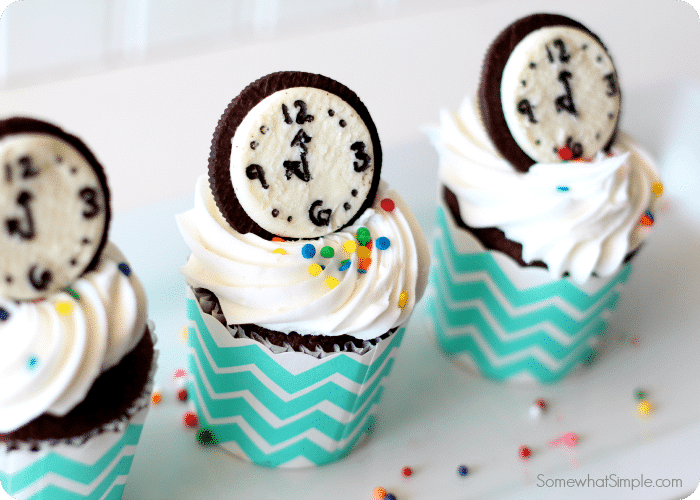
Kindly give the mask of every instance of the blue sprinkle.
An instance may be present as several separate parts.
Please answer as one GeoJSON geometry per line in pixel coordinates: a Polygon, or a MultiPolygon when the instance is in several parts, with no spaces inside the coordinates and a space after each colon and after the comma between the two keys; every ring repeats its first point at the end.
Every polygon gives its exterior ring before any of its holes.
{"type": "Polygon", "coordinates": [[[339,271],[345,271],[350,267],[351,263],[352,262],[348,259],[346,259],[342,261],[340,267],[339,266],[339,271]]]}
{"type": "Polygon", "coordinates": [[[654,218],[652,214],[648,209],[645,213],[645,214],[653,223],[654,219],[654,218]]]}
{"type": "Polygon", "coordinates": [[[305,244],[302,248],[302,256],[307,259],[312,259],[315,255],[316,251],[315,247],[311,244],[305,244]]]}
{"type": "Polygon", "coordinates": [[[325,266],[324,265],[320,265],[321,269],[324,270],[325,270],[325,266]]]}
{"type": "Polygon", "coordinates": [[[37,357],[36,356],[32,356],[28,359],[27,364],[27,369],[30,370],[34,370],[38,365],[39,361],[37,357]]]}
{"type": "Polygon", "coordinates": [[[396,499],[395,495],[391,493],[387,493],[385,497],[385,500],[396,500],[396,499]]]}
{"type": "Polygon", "coordinates": [[[358,269],[357,272],[361,274],[365,274],[367,271],[363,269],[358,269]]]}
{"type": "Polygon", "coordinates": [[[6,309],[2,308],[0,308],[0,321],[5,321],[9,318],[10,314],[9,313],[6,309]]]}
{"type": "Polygon", "coordinates": [[[461,476],[466,476],[468,473],[468,469],[466,466],[462,465],[460,465],[457,470],[458,474],[461,476]]]}
{"type": "Polygon", "coordinates": [[[379,250],[385,250],[389,248],[390,246],[390,240],[387,238],[382,236],[376,240],[376,245],[379,250]]]}
{"type": "Polygon", "coordinates": [[[126,276],[129,277],[131,273],[131,269],[130,268],[126,263],[123,262],[118,265],[118,269],[126,276]]]}
{"type": "Polygon", "coordinates": [[[570,188],[567,186],[557,186],[557,191],[561,192],[565,192],[569,191],[570,188]]]}

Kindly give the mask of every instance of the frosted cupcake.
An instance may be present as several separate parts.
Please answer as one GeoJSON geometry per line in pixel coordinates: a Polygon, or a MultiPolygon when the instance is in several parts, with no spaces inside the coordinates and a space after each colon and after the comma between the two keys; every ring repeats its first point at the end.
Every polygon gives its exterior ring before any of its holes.
{"type": "Polygon", "coordinates": [[[441,111],[440,127],[429,132],[440,158],[435,267],[431,278],[438,296],[431,306],[438,343],[445,352],[463,366],[492,379],[556,382],[578,365],[591,363],[598,339],[606,332],[606,322],[632,269],[630,263],[650,231],[662,188],[652,158],[627,135],[618,131],[620,92],[613,62],[598,37],[573,20],[557,15],[537,14],[516,21],[499,35],[486,55],[478,99],[466,98],[456,113],[441,111]]]}
{"type": "Polygon", "coordinates": [[[381,151],[376,130],[364,105],[351,90],[321,75],[285,72],[268,75],[250,85],[230,104],[216,128],[210,159],[209,180],[204,176],[197,181],[194,209],[178,217],[178,224],[192,255],[181,270],[187,281],[192,398],[202,427],[223,448],[242,458],[267,467],[318,466],[344,457],[372,429],[375,413],[415,303],[420,299],[427,281],[428,251],[424,236],[404,201],[380,179],[381,151]]]}
{"type": "Polygon", "coordinates": [[[106,239],[110,215],[108,190],[102,167],[79,139],[49,124],[23,117],[0,121],[0,164],[4,165],[0,208],[5,224],[0,239],[2,257],[0,288],[0,421],[0,484],[13,498],[43,500],[121,498],[147,410],[155,360],[153,325],[148,323],[145,291],[118,248],[106,239]]]}

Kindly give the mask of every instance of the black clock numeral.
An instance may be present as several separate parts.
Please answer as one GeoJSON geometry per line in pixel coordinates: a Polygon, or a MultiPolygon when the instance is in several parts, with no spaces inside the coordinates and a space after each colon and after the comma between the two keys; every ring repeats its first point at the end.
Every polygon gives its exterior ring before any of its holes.
{"type": "Polygon", "coordinates": [[[563,110],[577,117],[577,111],[573,101],[572,92],[569,81],[573,76],[571,72],[564,70],[559,73],[558,79],[564,86],[566,94],[556,98],[555,103],[555,108],[558,113],[563,110]]]}
{"type": "Polygon", "coordinates": [[[292,118],[290,117],[288,108],[285,104],[281,104],[283,105],[281,106],[284,119],[284,122],[288,124],[292,124],[293,122],[292,118]]]}
{"type": "Polygon", "coordinates": [[[311,222],[315,225],[320,227],[329,225],[332,212],[332,209],[321,209],[323,203],[322,200],[315,200],[311,205],[309,209],[309,218],[311,222]]]}
{"type": "MultiPolygon", "coordinates": [[[[17,159],[17,169],[21,178],[24,179],[29,179],[38,176],[42,171],[36,167],[31,156],[26,155],[17,159]]],[[[12,183],[13,179],[13,166],[9,163],[5,165],[5,179],[7,183],[12,183]]]]}
{"type": "Polygon", "coordinates": [[[297,133],[289,145],[292,147],[299,147],[301,154],[301,161],[295,160],[296,161],[288,160],[284,161],[283,165],[285,169],[285,176],[287,180],[291,179],[292,175],[296,175],[300,179],[305,182],[311,181],[309,166],[307,160],[308,147],[305,145],[312,140],[312,137],[307,135],[303,129],[300,129],[297,133]]]}
{"type": "Polygon", "coordinates": [[[610,73],[605,75],[604,75],[603,79],[607,81],[608,85],[608,89],[606,93],[610,98],[618,94],[619,91],[614,73],[610,73]]]}
{"type": "Polygon", "coordinates": [[[303,154],[307,153],[308,149],[306,145],[308,143],[312,140],[312,137],[307,135],[303,129],[300,129],[297,133],[293,139],[290,144],[291,147],[300,147],[303,154]]]}
{"type": "Polygon", "coordinates": [[[521,114],[526,115],[531,123],[537,123],[537,120],[535,119],[533,109],[531,104],[528,99],[523,99],[518,102],[517,109],[521,114]]]}
{"type": "Polygon", "coordinates": [[[39,291],[46,290],[53,279],[52,273],[48,270],[44,270],[40,269],[37,265],[33,265],[29,270],[28,274],[28,278],[31,284],[35,289],[39,291]]]}
{"type": "Polygon", "coordinates": [[[307,113],[307,106],[305,102],[301,100],[297,100],[294,102],[294,106],[299,108],[299,111],[296,117],[296,123],[302,125],[307,122],[310,122],[314,120],[314,116],[307,113]]]}
{"type": "Polygon", "coordinates": [[[30,207],[30,203],[34,196],[28,191],[21,191],[17,197],[16,202],[24,211],[24,218],[22,219],[16,218],[6,219],[6,228],[8,233],[11,237],[16,234],[23,240],[32,240],[35,236],[34,224],[32,214],[30,207]]]}
{"type": "MultiPolygon", "coordinates": [[[[570,60],[571,55],[567,52],[566,47],[562,39],[558,38],[553,41],[552,44],[558,51],[558,60],[561,62],[566,63],[570,60]]],[[[555,59],[553,54],[549,47],[549,45],[545,45],[546,50],[548,59],[550,63],[554,63],[555,59]]]]}
{"type": "Polygon", "coordinates": [[[566,141],[566,146],[571,150],[572,154],[572,159],[582,158],[584,152],[582,144],[578,142],[573,142],[573,137],[569,136],[566,141]]]}
{"type": "Polygon", "coordinates": [[[101,209],[97,199],[98,197],[97,192],[94,188],[86,187],[81,189],[79,193],[80,196],[85,203],[87,208],[82,212],[83,217],[87,219],[91,219],[95,217],[100,213],[101,209]]]}
{"type": "Polygon", "coordinates": [[[246,175],[249,180],[259,179],[261,186],[265,189],[270,188],[265,179],[264,170],[260,165],[256,164],[250,164],[246,169],[246,175]]]}
{"type": "Polygon", "coordinates": [[[353,162],[353,167],[356,172],[363,172],[369,167],[371,163],[371,159],[369,155],[365,151],[366,146],[364,142],[358,141],[350,145],[350,149],[355,152],[355,158],[363,162],[361,164],[356,161],[353,162]]]}

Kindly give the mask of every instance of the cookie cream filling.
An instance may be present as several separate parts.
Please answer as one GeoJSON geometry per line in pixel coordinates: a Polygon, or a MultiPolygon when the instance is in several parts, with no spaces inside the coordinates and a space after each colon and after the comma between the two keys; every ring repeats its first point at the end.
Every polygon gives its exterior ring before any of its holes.
{"type": "Polygon", "coordinates": [[[0,390],[0,433],[11,432],[45,413],[63,417],[82,401],[100,374],[119,363],[138,343],[144,334],[147,317],[147,304],[145,292],[140,282],[130,270],[123,255],[113,243],[107,243],[96,269],[82,276],[68,290],[55,293],[42,300],[17,302],[0,298],[0,390]]]}
{"type": "Polygon", "coordinates": [[[190,258],[181,270],[190,286],[206,288],[214,293],[229,324],[256,324],[269,329],[287,333],[295,331],[303,335],[315,334],[335,336],[345,334],[361,339],[372,339],[407,321],[417,301],[421,298],[426,285],[429,254],[426,240],[416,220],[402,199],[382,181],[374,205],[365,211],[354,225],[316,239],[292,241],[268,241],[251,233],[241,234],[233,230],[221,216],[209,188],[206,175],[197,180],[194,209],[176,217],[179,228],[191,252],[190,258]],[[373,243],[371,249],[361,251],[356,236],[361,227],[367,228],[373,243]],[[385,210],[380,205],[383,199],[393,200],[393,210],[385,210]],[[382,236],[389,241],[388,249],[377,242],[382,236]]]}
{"type": "Polygon", "coordinates": [[[458,198],[462,219],[473,228],[498,227],[510,239],[522,244],[522,255],[525,262],[540,260],[546,263],[552,276],[557,278],[568,272],[576,282],[585,282],[592,273],[607,277],[617,270],[627,254],[639,247],[648,233],[648,227],[640,222],[644,217],[653,218],[657,201],[651,189],[659,180],[653,161],[631,138],[620,132],[609,156],[599,152],[591,162],[536,163],[525,173],[518,172],[496,151],[484,128],[471,98],[466,98],[457,113],[441,111],[439,128],[430,130],[429,135],[440,156],[439,178],[458,198]]]}

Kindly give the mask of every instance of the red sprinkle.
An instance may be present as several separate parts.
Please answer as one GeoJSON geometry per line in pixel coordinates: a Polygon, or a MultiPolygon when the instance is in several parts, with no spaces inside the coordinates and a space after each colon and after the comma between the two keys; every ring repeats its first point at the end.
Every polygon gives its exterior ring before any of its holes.
{"type": "Polygon", "coordinates": [[[403,477],[409,477],[411,476],[413,472],[411,467],[410,467],[407,466],[402,468],[401,473],[403,477]]]}
{"type": "Polygon", "coordinates": [[[382,209],[388,212],[389,212],[393,211],[395,207],[395,204],[392,199],[386,198],[382,200],[381,199],[380,205],[382,209]]]}
{"type": "Polygon", "coordinates": [[[546,401],[543,399],[537,399],[535,402],[536,405],[543,410],[545,410],[547,407],[546,401]]]}
{"type": "Polygon", "coordinates": [[[188,393],[186,389],[182,388],[184,389],[180,389],[177,393],[177,396],[179,401],[183,402],[187,401],[188,397],[188,393]]]}
{"type": "Polygon", "coordinates": [[[183,422],[185,426],[189,428],[193,428],[197,426],[198,424],[198,419],[195,413],[190,411],[187,411],[183,416],[183,422]]]}
{"type": "Polygon", "coordinates": [[[561,159],[565,161],[571,160],[573,156],[573,153],[571,149],[565,146],[566,147],[563,147],[558,150],[558,154],[561,159]]]}
{"type": "Polygon", "coordinates": [[[654,222],[653,217],[650,212],[646,212],[640,219],[640,223],[644,226],[648,227],[652,226],[654,222]]]}
{"type": "Polygon", "coordinates": [[[527,459],[531,456],[531,451],[529,447],[525,446],[521,446],[518,451],[518,453],[521,459],[527,459]]]}

